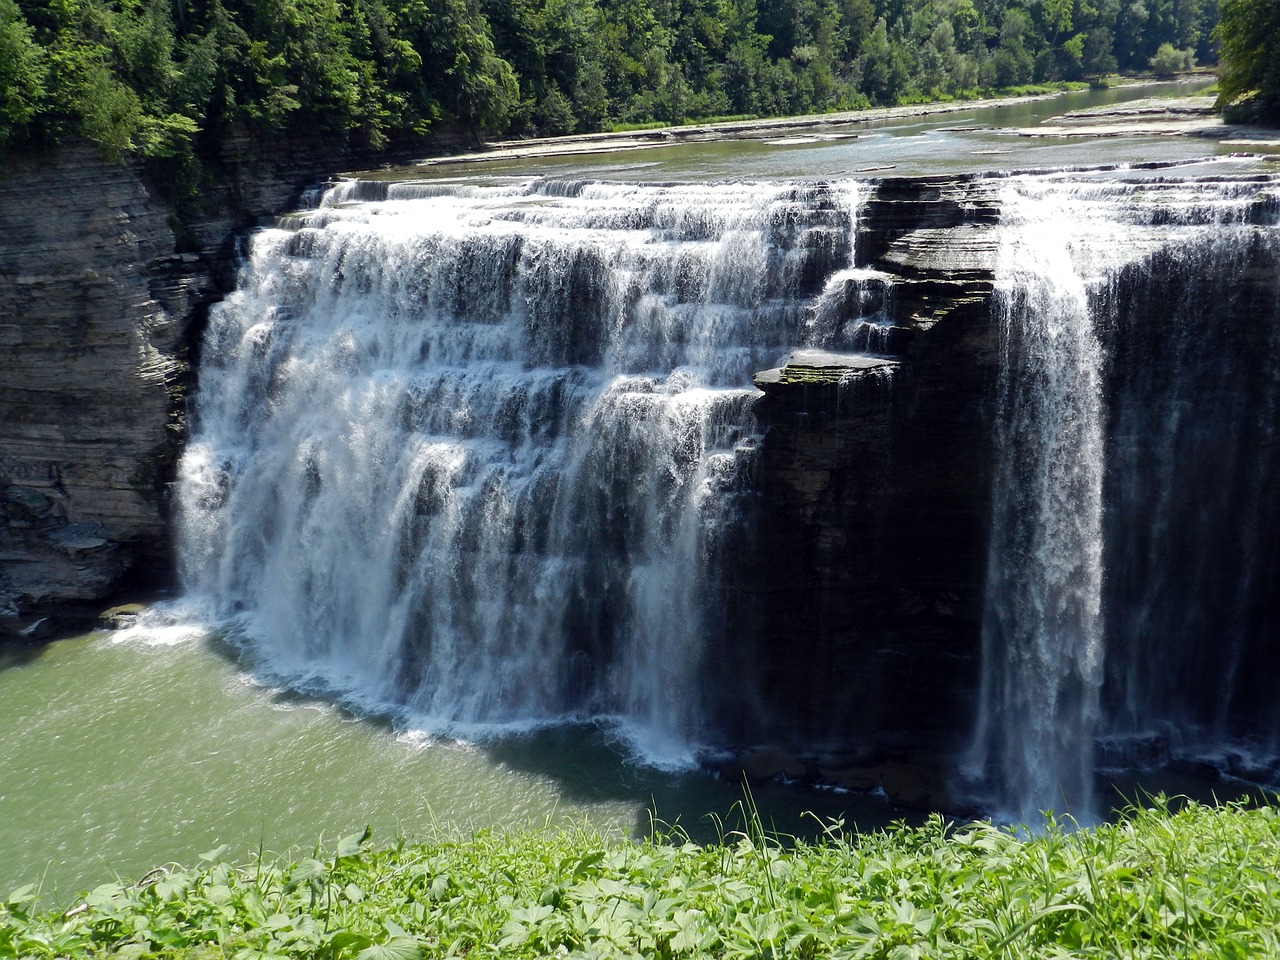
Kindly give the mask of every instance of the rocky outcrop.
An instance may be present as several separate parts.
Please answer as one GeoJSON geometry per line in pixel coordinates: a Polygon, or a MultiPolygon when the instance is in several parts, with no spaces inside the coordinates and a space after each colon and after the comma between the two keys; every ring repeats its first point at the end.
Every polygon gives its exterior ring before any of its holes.
{"type": "Polygon", "coordinates": [[[33,635],[50,609],[108,595],[130,571],[167,566],[167,536],[161,494],[174,458],[178,411],[185,371],[184,348],[187,327],[196,307],[214,292],[200,254],[178,254],[166,204],[159,202],[134,167],[105,162],[90,147],[69,147],[53,158],[8,159],[0,191],[0,345],[4,385],[0,397],[0,609],[7,631],[33,635]]]}
{"type": "Polygon", "coordinates": [[[235,238],[263,218],[297,205],[302,190],[345,162],[369,164],[373,158],[347,154],[326,143],[267,144],[237,139],[207,168],[215,185],[201,196],[184,201],[180,216],[157,191],[142,164],[107,160],[91,145],[69,145],[48,156],[6,156],[0,185],[0,638],[38,639],[63,625],[92,616],[101,600],[135,583],[155,586],[173,579],[166,497],[184,427],[184,402],[195,343],[205,309],[233,283],[235,238]]]}
{"type": "Polygon", "coordinates": [[[807,349],[793,352],[782,367],[759,372],[753,378],[755,386],[777,405],[803,412],[810,410],[847,410],[869,389],[875,391],[879,384],[889,384],[900,363],[894,359],[855,353],[846,354],[807,349]]]}
{"type": "Polygon", "coordinates": [[[991,467],[990,401],[997,337],[989,306],[995,251],[995,204],[988,180],[968,179],[885,181],[859,215],[857,265],[848,297],[879,298],[878,357],[800,351],[755,381],[765,393],[756,410],[765,435],[759,449],[747,544],[735,545],[735,578],[725,607],[734,639],[716,657],[734,677],[755,677],[758,689],[726,699],[715,706],[727,732],[804,759],[809,778],[841,783],[850,778],[870,789],[893,789],[903,803],[928,791],[896,774],[904,757],[955,749],[968,728],[976,690],[991,467]],[[853,745],[871,754],[854,763],[838,758],[853,745]]]}
{"type": "MultiPolygon", "coordinates": [[[[992,296],[997,246],[995,180],[976,178],[886,181],[860,214],[856,264],[835,312],[874,318],[876,341],[822,353],[797,352],[777,369],[758,374],[760,440],[748,504],[750,523],[726,555],[733,577],[724,606],[730,629],[714,660],[726,672],[715,707],[723,740],[738,747],[714,766],[728,777],[799,780],[883,793],[903,805],[972,810],[960,772],[979,708],[980,652],[993,481],[997,452],[1000,337],[992,296]]],[[[1280,630],[1280,548],[1271,534],[1280,522],[1273,480],[1280,468],[1276,423],[1280,285],[1276,182],[1266,176],[1231,180],[1233,218],[1220,221],[1188,204],[1169,214],[1179,183],[1154,180],[1145,186],[1151,218],[1131,225],[1109,260],[1110,281],[1090,288],[1091,307],[1106,360],[1100,369],[1106,411],[1102,615],[1107,645],[1096,763],[1103,768],[1159,768],[1210,779],[1221,774],[1274,785],[1278,729],[1273,669],[1280,630]],[[1200,759],[1196,741],[1247,746],[1200,759]]]]}

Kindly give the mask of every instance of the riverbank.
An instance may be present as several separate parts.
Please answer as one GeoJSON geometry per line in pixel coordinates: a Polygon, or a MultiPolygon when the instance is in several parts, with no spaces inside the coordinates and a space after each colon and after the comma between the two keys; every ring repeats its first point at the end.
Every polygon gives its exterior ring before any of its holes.
{"type": "MultiPolygon", "coordinates": [[[[1045,93],[930,103],[790,117],[764,118],[530,139],[496,139],[485,143],[480,149],[425,158],[410,165],[416,169],[649,149],[683,143],[709,143],[730,140],[757,140],[800,135],[839,139],[856,136],[858,130],[906,120],[931,118],[981,110],[1008,110],[1029,104],[1052,101],[1076,90],[1064,89],[1045,93]]],[[[1077,131],[1072,135],[1114,135],[1119,128],[1110,125],[1113,119],[1129,120],[1127,132],[1201,133],[1212,124],[1238,135],[1237,128],[1226,128],[1212,112],[1213,97],[1194,97],[1166,110],[1148,107],[1142,109],[1135,103],[1101,108],[1093,113],[1097,123],[1077,131]]],[[[1126,89],[1162,85],[1169,81],[1141,80],[1121,84],[1126,89]]],[[[1188,86],[1204,86],[1210,78],[1196,76],[1180,81],[1188,86]]]]}
{"type": "Polygon", "coordinates": [[[820,842],[790,846],[753,825],[705,847],[687,842],[678,832],[645,842],[610,840],[588,830],[478,834],[471,839],[371,848],[367,830],[292,862],[261,855],[249,863],[227,862],[224,849],[209,851],[195,867],[163,866],[139,878],[104,884],[67,909],[40,909],[35,885],[13,891],[0,906],[0,957],[332,957],[338,960],[409,960],[422,957],[876,957],[883,958],[1216,957],[1277,956],[1280,946],[1280,817],[1275,809],[1187,807],[1179,811],[1158,800],[1116,824],[1076,830],[1053,821],[1029,836],[978,823],[959,827],[934,817],[926,825],[848,837],[834,823],[820,842]]]}

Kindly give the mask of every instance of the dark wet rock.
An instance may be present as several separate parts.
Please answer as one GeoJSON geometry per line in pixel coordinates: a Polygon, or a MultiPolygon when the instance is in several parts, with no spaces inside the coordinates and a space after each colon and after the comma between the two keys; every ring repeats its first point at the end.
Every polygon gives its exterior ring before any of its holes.
{"type": "MultiPolygon", "coordinates": [[[[887,180],[860,211],[857,264],[875,284],[874,298],[845,296],[846,308],[879,310],[878,321],[901,332],[891,356],[794,355],[780,368],[756,376],[763,396],[756,409],[765,434],[758,450],[748,529],[736,551],[726,609],[735,641],[716,658],[730,676],[753,678],[754,686],[714,685],[735,695],[714,705],[725,728],[806,755],[815,743],[864,752],[889,747],[910,761],[915,755],[957,748],[968,738],[976,689],[991,466],[990,399],[998,335],[990,310],[996,212],[991,185],[980,178],[887,180]]],[[[825,782],[866,790],[878,763],[819,763],[814,774],[825,782]]],[[[940,790],[902,781],[899,791],[917,798],[940,790]]]]}
{"type": "Polygon", "coordinates": [[[959,805],[954,796],[955,771],[950,764],[928,756],[918,756],[911,762],[899,762],[886,764],[882,771],[882,784],[885,795],[893,802],[899,805],[919,809],[948,811],[956,809],[959,805]]]}
{"type": "Polygon", "coordinates": [[[868,793],[881,789],[883,784],[883,767],[877,766],[854,766],[838,768],[819,768],[819,781],[825,784],[859,793],[868,793]]]}
{"type": "Polygon", "coordinates": [[[739,770],[740,778],[750,783],[759,783],[776,779],[796,780],[805,778],[809,771],[805,763],[797,757],[780,750],[764,747],[746,751],[741,755],[733,766],[739,770]]]}
{"type": "Polygon", "coordinates": [[[1136,734],[1101,737],[1096,740],[1095,765],[1102,769],[1156,769],[1167,764],[1170,759],[1170,742],[1167,735],[1153,732],[1145,732],[1136,734]]]}
{"type": "Polygon", "coordinates": [[[1190,757],[1173,757],[1165,767],[1172,772],[1177,773],[1207,781],[1215,781],[1221,778],[1223,772],[1216,763],[1205,759],[1190,757]]]}
{"type": "Polygon", "coordinates": [[[134,626],[139,618],[148,608],[147,604],[139,602],[133,602],[116,605],[103,611],[97,617],[97,625],[100,629],[109,630],[125,629],[134,626]]]}

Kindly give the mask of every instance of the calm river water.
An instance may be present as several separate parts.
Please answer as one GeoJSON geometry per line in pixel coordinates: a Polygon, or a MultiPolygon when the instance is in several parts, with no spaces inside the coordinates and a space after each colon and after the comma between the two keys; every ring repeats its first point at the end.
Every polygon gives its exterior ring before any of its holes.
{"type": "MultiPolygon", "coordinates": [[[[117,875],[133,878],[166,861],[188,862],[223,842],[243,858],[259,848],[282,853],[373,826],[376,838],[453,836],[478,829],[588,823],[606,832],[645,835],[654,816],[707,840],[716,835],[710,812],[734,827],[743,788],[700,774],[666,774],[631,764],[605,731],[591,726],[538,731],[479,746],[401,734],[377,720],[356,718],[332,704],[258,685],[223,645],[184,628],[136,633],[96,633],[29,650],[0,650],[0,891],[43,879],[46,892],[60,901],[117,875]]],[[[752,793],[764,817],[783,832],[814,832],[815,822],[806,811],[872,828],[904,814],[872,798],[764,786],[752,793]]]]}

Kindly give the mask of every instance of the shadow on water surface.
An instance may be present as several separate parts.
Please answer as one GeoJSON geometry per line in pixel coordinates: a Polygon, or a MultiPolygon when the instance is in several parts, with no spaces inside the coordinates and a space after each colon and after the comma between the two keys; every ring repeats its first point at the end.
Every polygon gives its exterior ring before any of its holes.
{"type": "Polygon", "coordinates": [[[33,663],[44,657],[51,645],[46,642],[31,644],[8,641],[0,641],[0,670],[22,667],[33,663]]]}
{"type": "Polygon", "coordinates": [[[748,787],[701,770],[668,772],[638,763],[604,724],[586,723],[553,726],[483,744],[488,757],[510,769],[553,779],[568,798],[579,802],[622,801],[641,805],[632,832],[637,837],[674,828],[699,844],[717,842],[734,832],[749,831],[753,809],[765,831],[783,838],[816,839],[831,822],[842,822],[845,832],[873,830],[898,820],[923,822],[925,813],[894,806],[883,798],[795,783],[772,781],[748,787]]]}
{"type": "MultiPolygon", "coordinates": [[[[702,769],[668,771],[642,763],[606,721],[583,721],[555,724],[471,742],[491,763],[520,775],[551,781],[566,802],[573,805],[618,804],[634,805],[637,811],[629,832],[636,838],[674,831],[698,843],[713,843],[752,827],[752,808],[766,832],[782,838],[816,839],[831,823],[841,823],[845,832],[876,830],[896,821],[923,822],[926,812],[895,806],[882,797],[798,783],[772,781],[747,787],[702,769]]],[[[259,678],[271,703],[288,708],[324,707],[393,737],[406,728],[392,713],[366,711],[326,691],[277,686],[271,676],[264,676],[251,650],[221,634],[210,634],[203,642],[206,648],[235,667],[259,678]]],[[[449,746],[457,741],[442,736],[434,741],[449,746]]]]}
{"type": "MultiPolygon", "coordinates": [[[[700,843],[716,843],[752,831],[755,817],[766,832],[781,838],[818,839],[833,822],[847,833],[880,829],[894,822],[923,823],[928,812],[894,805],[881,795],[857,793],[791,781],[770,781],[747,786],[702,769],[668,771],[639,762],[618,732],[606,721],[578,721],[510,733],[470,744],[498,768],[551,782],[566,802],[576,806],[627,804],[637,810],[629,832],[636,838],[674,833],[700,843]]],[[[1189,801],[1208,804],[1239,800],[1255,806],[1276,803],[1276,795],[1255,784],[1222,774],[1210,765],[1176,761],[1161,769],[1100,771],[1096,776],[1096,791],[1104,820],[1115,820],[1132,806],[1150,806],[1149,799],[1158,794],[1169,797],[1172,810],[1189,801]]],[[[324,707],[393,738],[405,730],[392,713],[372,713],[347,703],[327,692],[269,685],[264,689],[271,703],[288,708],[324,707]]],[[[208,635],[203,645],[241,671],[256,672],[253,653],[223,635],[208,635]]],[[[446,736],[433,741],[448,746],[457,743],[446,736]]]]}

